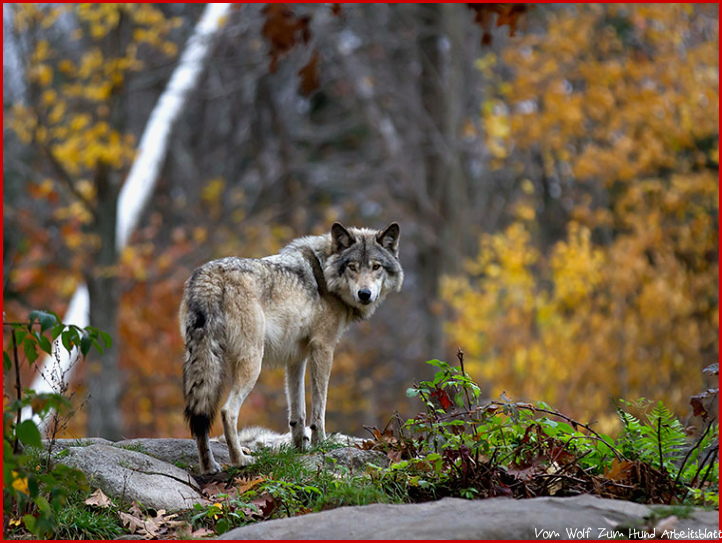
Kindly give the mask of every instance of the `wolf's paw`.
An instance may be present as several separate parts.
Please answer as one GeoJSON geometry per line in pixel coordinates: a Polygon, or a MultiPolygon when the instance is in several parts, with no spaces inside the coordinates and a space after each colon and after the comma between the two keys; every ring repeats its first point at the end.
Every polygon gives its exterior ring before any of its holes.
{"type": "Polygon", "coordinates": [[[202,473],[205,474],[210,475],[215,474],[221,471],[222,469],[221,465],[217,462],[215,460],[211,460],[210,464],[207,466],[202,467],[202,473]]]}
{"type": "Polygon", "coordinates": [[[255,461],[254,457],[248,454],[244,454],[242,453],[237,461],[231,463],[235,466],[240,467],[247,466],[253,464],[255,461]]]}

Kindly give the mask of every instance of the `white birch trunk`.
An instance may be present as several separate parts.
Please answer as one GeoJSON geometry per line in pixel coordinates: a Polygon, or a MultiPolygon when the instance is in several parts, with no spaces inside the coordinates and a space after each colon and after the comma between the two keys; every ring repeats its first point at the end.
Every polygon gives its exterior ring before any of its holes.
{"type": "MultiPolygon", "coordinates": [[[[118,204],[117,242],[116,247],[119,253],[125,247],[132,232],[137,226],[144,210],[152,195],[167,152],[173,128],[183,111],[185,103],[193,90],[197,87],[199,79],[209,59],[215,37],[231,7],[231,3],[208,3],[164,91],[153,109],[139,144],[138,153],[119,195],[118,204]]],[[[69,380],[78,350],[69,353],[56,341],[54,347],[57,356],[44,356],[39,373],[30,387],[39,392],[54,392],[53,376],[60,376],[69,380]]],[[[89,311],[90,303],[87,286],[81,282],[72,298],[63,322],[81,327],[89,326],[89,311]]],[[[23,420],[31,416],[30,408],[26,408],[22,413],[23,420]]],[[[36,417],[36,421],[42,430],[45,424],[36,417]]]]}

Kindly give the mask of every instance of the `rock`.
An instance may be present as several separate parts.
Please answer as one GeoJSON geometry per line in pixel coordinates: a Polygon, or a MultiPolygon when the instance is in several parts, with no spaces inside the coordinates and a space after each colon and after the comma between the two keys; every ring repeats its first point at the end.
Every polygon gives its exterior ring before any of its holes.
{"type": "MultiPolygon", "coordinates": [[[[218,539],[439,539],[601,539],[630,536],[623,527],[640,529],[653,511],[675,511],[665,506],[650,506],[583,495],[569,498],[544,497],[524,500],[514,500],[500,498],[470,501],[454,498],[419,504],[389,505],[381,504],[347,507],[285,519],[274,520],[234,529],[223,535],[218,539]]],[[[674,521],[672,528],[687,538],[701,538],[705,533],[710,538],[718,538],[718,512],[695,510],[691,517],[674,521]]]]}
{"type": "MultiPolygon", "coordinates": [[[[52,450],[53,454],[66,449],[69,447],[85,447],[90,445],[99,444],[111,445],[113,442],[104,438],[96,437],[89,438],[59,438],[54,441],[52,450]]],[[[46,449],[50,446],[51,440],[44,439],[42,442],[44,448],[46,449]]]]}
{"type": "MultiPolygon", "coordinates": [[[[116,447],[137,451],[195,473],[200,473],[197,447],[194,439],[156,438],[139,438],[126,440],[114,443],[116,447]]],[[[223,443],[212,441],[211,448],[216,460],[221,464],[231,464],[227,446],[223,443]]]]}
{"type": "Polygon", "coordinates": [[[362,450],[355,447],[344,447],[331,450],[325,453],[318,453],[307,456],[304,460],[307,466],[316,468],[324,464],[325,460],[325,466],[330,469],[344,468],[349,471],[364,471],[369,463],[382,467],[387,467],[389,463],[388,457],[379,451],[369,450],[362,450]]]}
{"type": "Polygon", "coordinates": [[[175,510],[192,508],[195,503],[204,503],[197,484],[187,472],[173,465],[139,452],[105,444],[96,444],[85,447],[68,447],[63,454],[54,456],[56,461],[81,470],[91,482],[91,486],[98,486],[107,496],[126,502],[139,502],[145,506],[157,509],[175,510]]]}

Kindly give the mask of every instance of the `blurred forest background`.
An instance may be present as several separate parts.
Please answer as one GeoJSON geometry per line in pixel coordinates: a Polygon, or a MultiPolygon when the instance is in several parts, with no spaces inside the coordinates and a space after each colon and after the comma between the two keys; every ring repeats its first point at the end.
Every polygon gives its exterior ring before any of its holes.
{"type": "MultiPolygon", "coordinates": [[[[296,236],[326,232],[333,221],[380,228],[394,220],[401,224],[401,257],[407,278],[401,294],[391,296],[371,320],[352,327],[338,347],[331,379],[327,430],[363,434],[363,425],[384,427],[395,409],[408,418],[422,405],[405,397],[406,387],[433,374],[424,361],[435,357],[454,362],[457,345],[466,352],[467,368],[488,396],[545,402],[605,432],[614,432],[614,398],[660,398],[682,418],[690,413],[689,396],[710,385],[700,370],[718,360],[719,186],[719,21],[717,4],[441,5],[235,5],[224,18],[200,83],[183,108],[150,203],[127,246],[116,252],[116,202],[142,132],[205,6],[200,4],[4,4],[3,307],[6,320],[24,320],[31,309],[49,309],[62,315],[80,282],[89,284],[91,322],[116,339],[102,361],[95,353],[78,365],[71,381],[77,403],[92,395],[67,428],[67,436],[190,436],[182,417],[182,350],[176,315],[185,279],[202,262],[229,255],[259,257],[273,253],[296,236]]],[[[282,372],[265,373],[242,409],[240,423],[287,429],[282,372]]]]}

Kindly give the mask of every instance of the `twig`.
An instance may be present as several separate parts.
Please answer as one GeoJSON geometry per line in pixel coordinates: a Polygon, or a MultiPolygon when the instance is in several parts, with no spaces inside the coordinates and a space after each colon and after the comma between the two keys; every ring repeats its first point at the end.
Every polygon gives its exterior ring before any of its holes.
{"type": "Polygon", "coordinates": [[[568,475],[560,473],[547,474],[543,473],[537,473],[533,475],[533,479],[540,478],[548,478],[552,479],[556,478],[561,479],[565,479],[573,481],[583,485],[588,486],[590,481],[586,481],[582,479],[568,475]]]}
{"type": "MultiPolygon", "coordinates": [[[[457,352],[457,357],[459,360],[462,376],[467,377],[464,367],[464,352],[459,345],[457,352]]],[[[462,386],[465,398],[467,402],[467,406],[470,411],[471,409],[471,402],[466,384],[462,386]]]]}
{"type": "MultiPolygon", "coordinates": [[[[22,390],[20,377],[19,362],[15,329],[13,327],[11,334],[15,367],[17,400],[20,405],[22,397],[22,390]]],[[[16,430],[13,446],[14,455],[18,453],[19,442],[18,439],[17,432],[16,430]]],[[[21,421],[22,409],[19,405],[16,420],[16,429],[21,421]]]]}
{"type": "Polygon", "coordinates": [[[658,447],[659,451],[660,471],[664,472],[665,470],[663,462],[662,439],[661,430],[662,432],[662,418],[660,415],[658,418],[658,430],[657,428],[658,436],[658,447]]]}
{"type": "Polygon", "coordinates": [[[687,461],[692,453],[694,451],[699,448],[704,439],[711,428],[713,421],[710,420],[704,432],[700,438],[694,446],[688,451],[683,460],[679,468],[677,476],[675,480],[675,487],[678,483],[687,461]]]}
{"type": "MultiPolygon", "coordinates": [[[[713,460],[709,462],[707,470],[704,475],[698,486],[701,489],[706,481],[714,464],[714,459],[711,459],[713,460]]],[[[719,450],[718,446],[716,449],[712,449],[717,451],[719,450]]]]}
{"type": "MultiPolygon", "coordinates": [[[[696,483],[699,475],[704,466],[707,462],[713,455],[715,453],[719,451],[719,447],[715,447],[710,450],[705,457],[703,461],[700,465],[692,481],[690,486],[694,486],[696,483]]],[[[710,463],[712,464],[715,462],[713,461],[710,463]]]]}
{"type": "MultiPolygon", "coordinates": [[[[690,488],[694,486],[697,480],[700,473],[707,461],[714,453],[718,453],[720,447],[718,446],[711,449],[705,457],[698,469],[690,485],[686,488],[684,496],[682,496],[681,501],[683,502],[689,492],[690,488]]],[[[712,459],[702,482],[697,488],[701,488],[702,484],[706,479],[709,474],[710,469],[714,464],[714,459],[712,459]]]]}
{"type": "Polygon", "coordinates": [[[559,417],[577,426],[581,426],[593,434],[599,440],[610,448],[610,449],[619,460],[626,460],[626,457],[610,444],[595,431],[590,428],[589,426],[572,419],[569,417],[560,413],[528,405],[521,406],[517,405],[518,408],[541,412],[559,417]]]}

